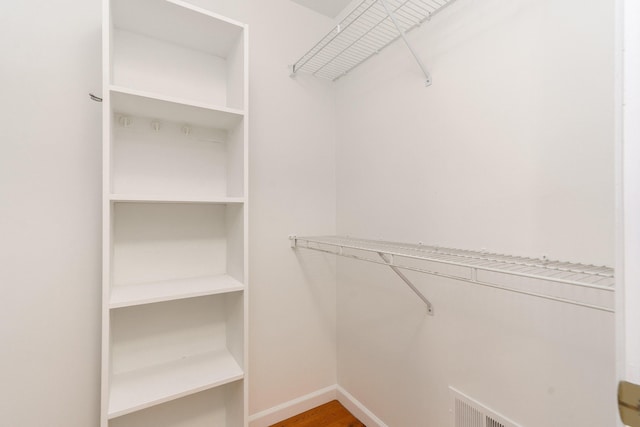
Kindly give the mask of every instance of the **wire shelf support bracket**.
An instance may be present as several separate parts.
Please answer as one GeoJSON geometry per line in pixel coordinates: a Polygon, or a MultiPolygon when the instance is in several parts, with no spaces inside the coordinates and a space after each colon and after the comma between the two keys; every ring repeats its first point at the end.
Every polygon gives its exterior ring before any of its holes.
{"type": "Polygon", "coordinates": [[[456,0],[364,0],[326,35],[290,67],[290,76],[294,77],[298,72],[303,71],[318,77],[334,81],[347,74],[352,70],[397,40],[402,39],[417,63],[425,77],[426,86],[431,85],[432,79],[425,65],[407,37],[408,33],[444,9],[456,0]]]}
{"type": "Polygon", "coordinates": [[[393,264],[393,259],[391,255],[388,255],[378,251],[378,254],[389,267],[399,276],[401,280],[405,282],[409,287],[425,304],[427,308],[427,313],[433,316],[434,312],[433,305],[401,271],[393,264]]]}
{"type": "Polygon", "coordinates": [[[429,314],[433,315],[433,305],[400,270],[408,270],[483,286],[605,312],[613,313],[615,305],[615,278],[613,268],[608,267],[550,260],[545,257],[540,259],[478,251],[413,244],[372,240],[335,236],[323,236],[303,237],[292,235],[290,239],[292,248],[308,249],[390,267],[425,303],[429,314]]]}
{"type": "Polygon", "coordinates": [[[430,86],[432,82],[431,77],[424,64],[417,53],[412,46],[407,37],[405,32],[400,25],[393,11],[389,7],[386,0],[379,0],[380,3],[384,8],[387,14],[393,23],[404,42],[416,61],[425,76],[425,86],[430,86]]]}

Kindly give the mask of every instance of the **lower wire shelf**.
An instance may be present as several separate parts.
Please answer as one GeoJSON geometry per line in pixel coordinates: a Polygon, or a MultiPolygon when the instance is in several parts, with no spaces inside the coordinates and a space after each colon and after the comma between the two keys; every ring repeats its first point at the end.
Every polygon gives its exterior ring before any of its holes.
{"type": "MultiPolygon", "coordinates": [[[[483,252],[424,245],[372,240],[335,236],[314,236],[308,237],[290,236],[292,247],[313,250],[389,266],[397,273],[399,268],[468,282],[480,285],[560,302],[608,312],[614,312],[614,298],[615,284],[614,269],[606,266],[598,266],[483,252]]],[[[423,299],[432,313],[429,302],[402,274],[400,277],[423,299]]]]}

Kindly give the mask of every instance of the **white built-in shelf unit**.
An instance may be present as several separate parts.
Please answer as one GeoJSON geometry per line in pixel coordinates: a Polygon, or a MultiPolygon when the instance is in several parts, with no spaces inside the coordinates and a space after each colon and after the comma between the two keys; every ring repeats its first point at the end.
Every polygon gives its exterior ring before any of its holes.
{"type": "Polygon", "coordinates": [[[614,298],[615,281],[613,269],[609,267],[557,261],[434,246],[362,239],[336,236],[316,236],[310,237],[290,236],[293,247],[324,252],[354,259],[385,265],[395,269],[415,271],[489,287],[603,311],[613,312],[615,303],[614,298]]]}
{"type": "Polygon", "coordinates": [[[337,25],[291,66],[292,76],[301,71],[334,81],[347,74],[356,67],[400,38],[404,39],[425,75],[428,85],[431,80],[426,68],[404,35],[420,26],[453,2],[455,0],[363,0],[337,25]]]}
{"type": "Polygon", "coordinates": [[[178,0],[105,0],[103,32],[104,83],[103,106],[103,330],[101,427],[185,426],[247,427],[247,304],[248,148],[247,45],[248,31],[245,25],[178,0]]]}

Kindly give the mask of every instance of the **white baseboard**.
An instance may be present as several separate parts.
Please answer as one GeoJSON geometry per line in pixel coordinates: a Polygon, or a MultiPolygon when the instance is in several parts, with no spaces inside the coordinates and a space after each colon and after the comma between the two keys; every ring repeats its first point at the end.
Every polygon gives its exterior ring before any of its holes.
{"type": "Polygon", "coordinates": [[[343,388],[337,385],[333,385],[292,400],[252,415],[249,418],[249,427],[268,427],[276,423],[336,399],[357,418],[368,427],[388,427],[385,423],[347,391],[343,388]]]}
{"type": "Polygon", "coordinates": [[[249,416],[249,427],[267,427],[271,425],[331,401],[337,399],[337,386],[333,385],[281,404],[274,407],[249,416]]]}
{"type": "Polygon", "coordinates": [[[343,406],[364,424],[368,427],[388,427],[385,423],[380,420],[376,415],[367,408],[353,396],[340,386],[337,386],[337,398],[343,406]]]}

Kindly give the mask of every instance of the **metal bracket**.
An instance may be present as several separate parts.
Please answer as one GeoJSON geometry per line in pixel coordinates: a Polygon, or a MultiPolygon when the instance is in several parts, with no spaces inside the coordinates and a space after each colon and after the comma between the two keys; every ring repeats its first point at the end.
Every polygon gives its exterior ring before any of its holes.
{"type": "Polygon", "coordinates": [[[428,314],[433,316],[434,312],[433,305],[401,271],[393,264],[393,260],[392,256],[388,256],[381,252],[378,252],[378,254],[389,267],[408,285],[411,289],[426,305],[428,314]]]}
{"type": "Polygon", "coordinates": [[[623,381],[619,383],[618,394],[618,399],[619,411],[622,422],[626,425],[632,427],[640,427],[640,386],[627,382],[623,381]]]}
{"type": "Polygon", "coordinates": [[[424,74],[426,79],[425,86],[430,86],[432,82],[431,77],[424,64],[408,40],[406,33],[400,26],[395,16],[387,4],[386,0],[378,0],[379,2],[384,8],[387,14],[393,23],[401,37],[418,64],[424,74]]]}
{"type": "MultiPolygon", "coordinates": [[[[400,270],[394,263],[392,254],[386,254],[382,252],[377,252],[384,262],[375,261],[375,260],[359,258],[351,255],[346,255],[342,246],[338,246],[338,252],[331,251],[309,246],[309,241],[302,237],[301,240],[306,241],[306,249],[312,249],[328,253],[333,255],[346,256],[352,258],[365,260],[379,264],[385,265],[391,268],[410,288],[425,304],[427,308],[427,313],[432,316],[434,315],[434,309],[432,304],[417,288],[400,270]]],[[[288,237],[290,241],[290,247],[294,249],[298,248],[298,239],[296,235],[289,235],[288,237]]],[[[302,244],[300,247],[305,248],[302,244]]]]}

